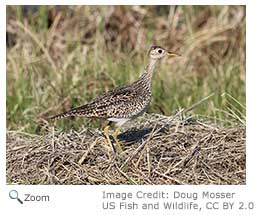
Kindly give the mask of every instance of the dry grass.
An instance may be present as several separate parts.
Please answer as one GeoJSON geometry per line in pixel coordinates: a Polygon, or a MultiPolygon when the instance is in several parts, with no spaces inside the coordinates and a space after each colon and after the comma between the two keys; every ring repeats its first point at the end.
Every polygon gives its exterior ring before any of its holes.
{"type": "Polygon", "coordinates": [[[96,129],[83,129],[67,133],[55,132],[51,126],[46,135],[40,136],[16,132],[8,132],[7,137],[7,182],[13,184],[220,184],[245,184],[246,171],[245,166],[245,128],[242,124],[231,128],[224,128],[211,124],[192,119],[179,119],[175,117],[167,117],[159,115],[147,115],[127,126],[119,136],[124,148],[123,153],[114,158],[111,149],[103,135],[96,129]]]}

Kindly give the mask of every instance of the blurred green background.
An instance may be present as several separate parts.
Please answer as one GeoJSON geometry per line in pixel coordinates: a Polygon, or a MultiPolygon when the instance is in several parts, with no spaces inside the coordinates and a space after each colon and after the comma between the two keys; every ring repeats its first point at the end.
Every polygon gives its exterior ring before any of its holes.
{"type": "MultiPolygon", "coordinates": [[[[183,58],[163,59],[157,66],[153,82],[153,100],[148,112],[169,115],[174,113],[181,108],[187,108],[203,98],[214,92],[216,94],[191,112],[194,116],[227,126],[245,121],[245,50],[246,46],[245,35],[245,6],[240,6],[7,6],[7,129],[33,133],[38,133],[41,119],[45,119],[53,115],[85,103],[101,93],[117,86],[133,82],[139,77],[147,63],[147,52],[151,44],[156,44],[181,54],[183,58]]],[[[84,124],[90,126],[101,126],[99,121],[80,118],[74,120],[66,119],[58,122],[58,128],[63,129],[78,128],[84,124]]]]}

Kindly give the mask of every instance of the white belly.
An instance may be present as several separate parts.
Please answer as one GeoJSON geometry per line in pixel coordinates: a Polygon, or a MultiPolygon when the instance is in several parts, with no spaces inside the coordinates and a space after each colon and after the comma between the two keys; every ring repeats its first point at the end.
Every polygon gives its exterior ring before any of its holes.
{"type": "Polygon", "coordinates": [[[116,122],[116,126],[119,127],[125,123],[126,122],[130,120],[129,118],[108,118],[107,120],[114,122],[116,122]]]}

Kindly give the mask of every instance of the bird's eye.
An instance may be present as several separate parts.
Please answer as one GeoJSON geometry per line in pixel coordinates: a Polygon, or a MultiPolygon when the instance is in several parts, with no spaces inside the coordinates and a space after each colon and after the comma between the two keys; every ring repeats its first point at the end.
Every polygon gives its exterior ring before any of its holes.
{"type": "Polygon", "coordinates": [[[161,54],[162,52],[161,48],[160,50],[159,48],[158,53],[161,54]]]}

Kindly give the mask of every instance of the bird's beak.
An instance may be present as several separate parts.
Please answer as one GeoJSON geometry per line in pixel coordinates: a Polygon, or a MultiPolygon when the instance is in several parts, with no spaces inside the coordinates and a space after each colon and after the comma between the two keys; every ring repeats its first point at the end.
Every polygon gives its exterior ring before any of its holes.
{"type": "Polygon", "coordinates": [[[173,57],[180,57],[182,55],[176,54],[178,53],[170,52],[170,50],[167,54],[168,56],[173,57]]]}

